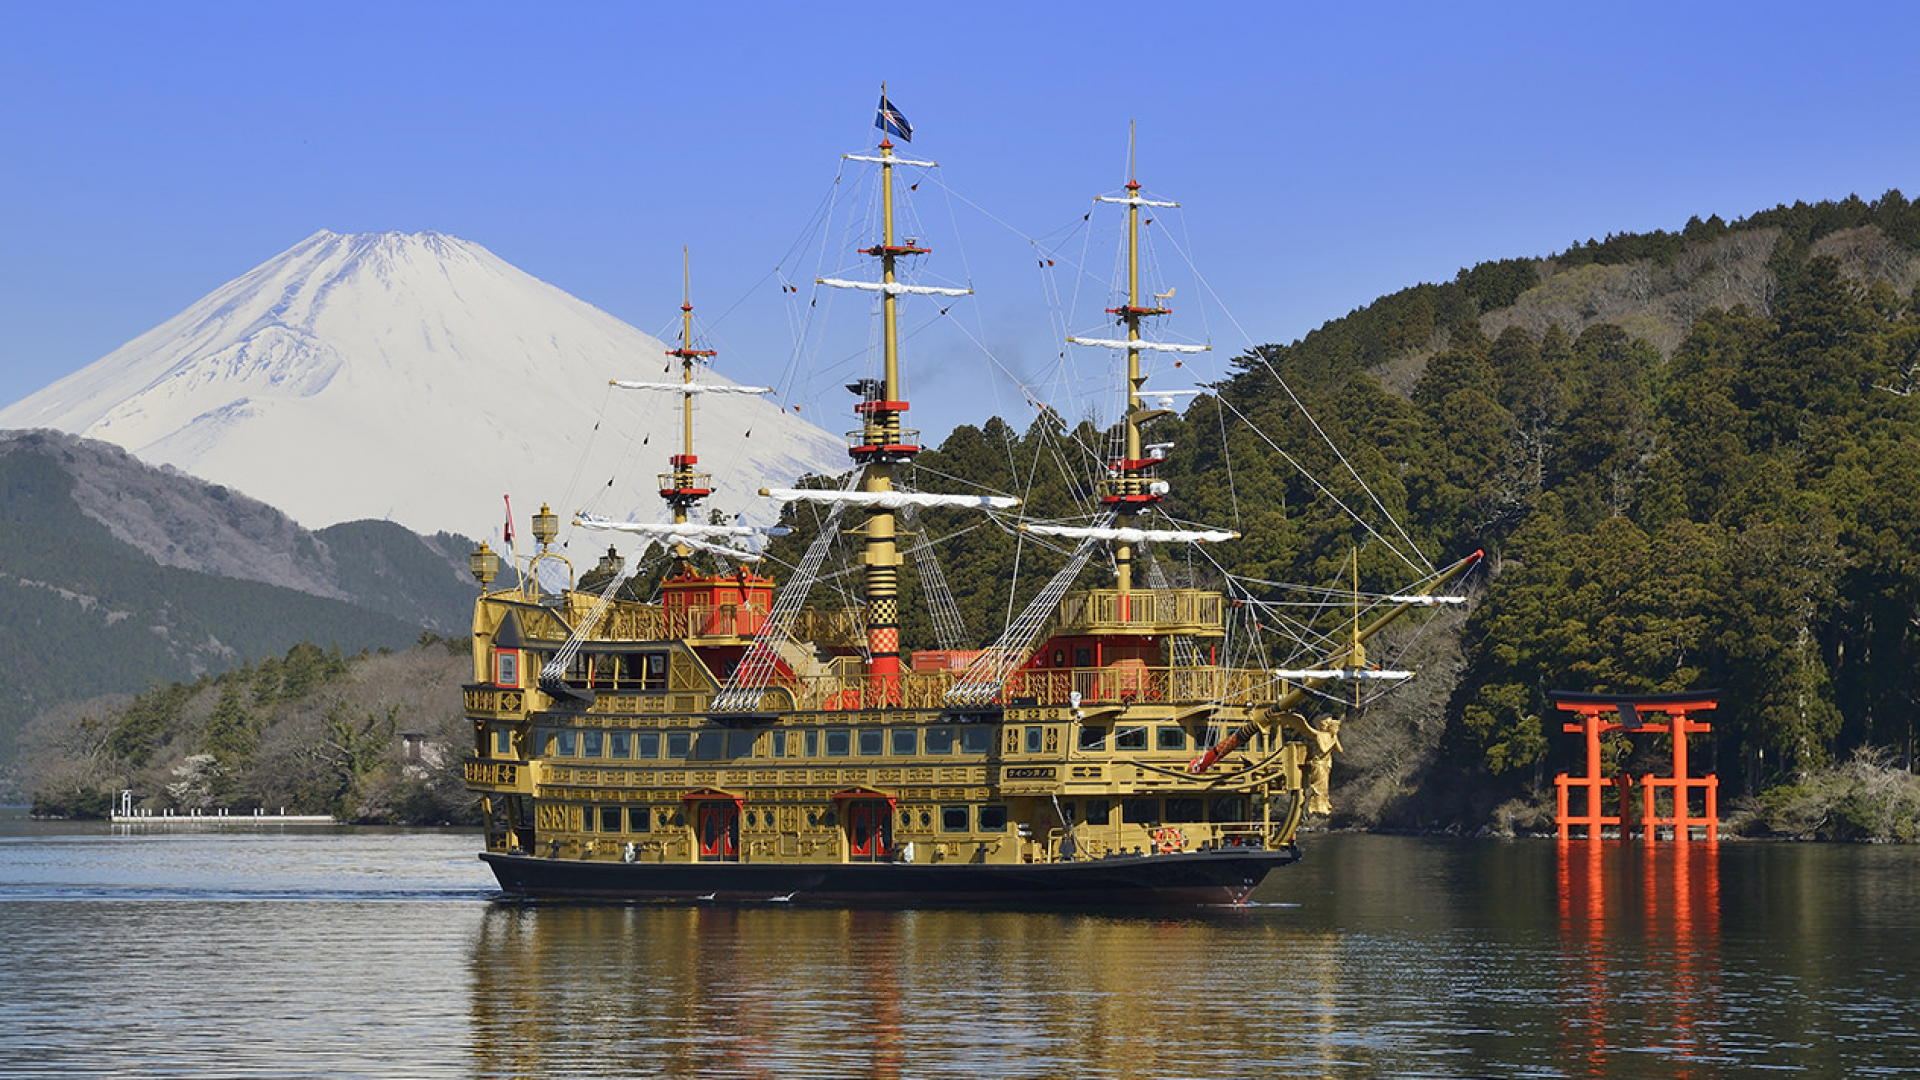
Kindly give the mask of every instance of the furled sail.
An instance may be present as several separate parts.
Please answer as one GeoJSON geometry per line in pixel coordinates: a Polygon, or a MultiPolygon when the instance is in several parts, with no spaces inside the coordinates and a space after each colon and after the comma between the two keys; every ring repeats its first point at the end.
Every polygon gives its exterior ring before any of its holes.
{"type": "Polygon", "coordinates": [[[1181,204],[1177,202],[1149,200],[1136,196],[1125,197],[1103,196],[1096,196],[1095,201],[1125,205],[1167,208],[1177,208],[1181,204]]]}
{"type": "Polygon", "coordinates": [[[895,282],[874,282],[832,278],[820,278],[817,283],[834,287],[882,292],[892,295],[902,294],[944,296],[970,296],[973,290],[967,289],[912,285],[895,282]]]}
{"type": "Polygon", "coordinates": [[[610,385],[618,388],[696,394],[746,394],[753,395],[771,393],[772,389],[766,387],[703,383],[675,383],[610,380],[610,385]]]}
{"type": "Polygon", "coordinates": [[[1141,351],[1180,353],[1198,353],[1210,351],[1210,346],[1157,342],[1145,340],[1100,339],[1073,337],[1067,337],[1068,342],[1084,346],[1141,351]]]}
{"type": "Polygon", "coordinates": [[[1275,669],[1272,673],[1276,679],[1296,681],[1329,680],[1358,681],[1400,681],[1412,678],[1415,672],[1402,670],[1354,668],[1334,668],[1330,669],[1275,669]]]}
{"type": "Polygon", "coordinates": [[[684,523],[619,522],[589,514],[577,514],[575,524],[585,528],[632,533],[653,537],[662,537],[672,539],[716,539],[776,534],[774,530],[750,526],[684,523]]]}
{"type": "Polygon", "coordinates": [[[883,157],[855,154],[844,154],[843,159],[864,162],[903,166],[930,168],[938,167],[936,162],[901,158],[891,156],[883,157]]]}
{"type": "Polygon", "coordinates": [[[1150,542],[1168,542],[1219,543],[1239,538],[1239,533],[1220,530],[1174,530],[1121,527],[1096,527],[1022,524],[1022,530],[1042,535],[1099,540],[1130,544],[1150,542]]]}
{"type": "Polygon", "coordinates": [[[805,501],[875,509],[900,509],[908,507],[933,508],[1012,509],[1020,505],[1020,499],[1003,496],[909,492],[894,491],[880,492],[780,488],[760,490],[762,495],[783,502],[805,501]]]}

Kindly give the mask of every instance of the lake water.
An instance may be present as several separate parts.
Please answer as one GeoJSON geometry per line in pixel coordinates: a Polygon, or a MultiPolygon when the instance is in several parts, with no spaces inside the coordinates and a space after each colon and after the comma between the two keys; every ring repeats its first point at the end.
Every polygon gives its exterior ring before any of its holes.
{"type": "Polygon", "coordinates": [[[283,827],[206,832],[0,822],[0,1003],[0,1076],[251,1077],[1529,1077],[1910,1076],[1920,1071],[1920,849],[1739,844],[1597,845],[1331,835],[1304,837],[1305,862],[1274,873],[1246,911],[1160,916],[714,907],[522,906],[496,902],[471,833],[283,827]]]}

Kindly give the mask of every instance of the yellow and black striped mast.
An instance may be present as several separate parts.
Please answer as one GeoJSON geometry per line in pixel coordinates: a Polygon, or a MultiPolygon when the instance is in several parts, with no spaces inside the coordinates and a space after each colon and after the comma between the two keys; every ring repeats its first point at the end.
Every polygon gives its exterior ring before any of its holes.
{"type": "MultiPolygon", "coordinates": [[[[882,204],[882,232],[878,244],[862,252],[880,260],[883,370],[878,388],[870,388],[856,408],[863,426],[849,454],[864,466],[862,490],[871,494],[892,492],[895,464],[908,462],[919,450],[916,432],[903,430],[901,416],[910,407],[901,390],[898,343],[897,263],[902,257],[928,254],[928,249],[896,241],[894,217],[894,147],[884,128],[879,148],[882,204]]],[[[898,546],[896,510],[876,507],[866,522],[861,559],[865,576],[867,639],[870,674],[884,678],[900,674],[898,585],[901,556],[898,546]]],[[[887,102],[883,83],[882,102],[887,102]]]]}

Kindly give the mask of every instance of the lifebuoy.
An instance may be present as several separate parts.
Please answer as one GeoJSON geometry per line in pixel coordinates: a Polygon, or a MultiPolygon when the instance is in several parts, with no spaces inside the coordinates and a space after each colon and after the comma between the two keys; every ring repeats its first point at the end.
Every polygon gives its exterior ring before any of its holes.
{"type": "Polygon", "coordinates": [[[1156,851],[1160,853],[1170,853],[1184,850],[1184,835],[1181,830],[1173,828],[1163,828],[1155,831],[1154,836],[1156,851]]]}

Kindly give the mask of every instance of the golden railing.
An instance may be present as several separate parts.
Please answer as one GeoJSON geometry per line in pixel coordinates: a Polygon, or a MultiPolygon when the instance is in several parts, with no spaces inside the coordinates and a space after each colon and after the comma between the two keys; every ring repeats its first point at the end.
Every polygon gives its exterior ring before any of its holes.
{"type": "Polygon", "coordinates": [[[1157,589],[1131,590],[1124,594],[1116,590],[1095,589],[1070,592],[1061,600],[1060,627],[1065,633],[1080,630],[1129,630],[1145,633],[1199,635],[1222,634],[1224,626],[1224,597],[1218,592],[1187,589],[1157,589]]]}
{"type": "MultiPolygon", "coordinates": [[[[1259,670],[1206,667],[1150,667],[1132,662],[1120,662],[1106,667],[1017,670],[1008,678],[998,703],[1047,706],[1155,703],[1181,704],[1246,703],[1272,699],[1275,689],[1270,674],[1259,670]]],[[[803,711],[853,711],[882,708],[938,709],[947,706],[946,693],[962,672],[907,672],[887,676],[864,674],[778,679],[766,687],[757,711],[792,709],[803,711]]]]}
{"type": "MultiPolygon", "coordinates": [[[[751,637],[767,620],[768,608],[758,604],[689,605],[670,609],[658,604],[621,603],[610,607],[593,635],[600,640],[637,641],[751,637]]],[[[808,608],[797,614],[792,633],[797,640],[816,642],[829,647],[853,647],[861,638],[857,614],[843,609],[823,610],[808,608]]]]}

